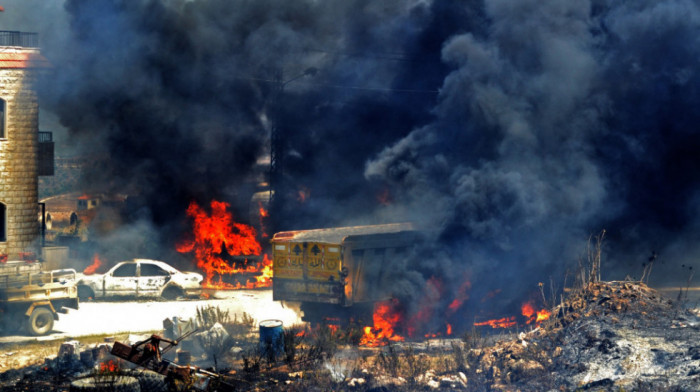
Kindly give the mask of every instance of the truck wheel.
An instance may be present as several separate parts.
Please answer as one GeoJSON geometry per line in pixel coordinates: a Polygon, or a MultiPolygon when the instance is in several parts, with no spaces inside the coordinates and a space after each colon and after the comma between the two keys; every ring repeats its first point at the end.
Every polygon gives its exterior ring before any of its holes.
{"type": "Polygon", "coordinates": [[[172,286],[167,288],[162,292],[162,298],[166,299],[167,300],[174,300],[179,298],[183,296],[185,294],[184,293],[181,289],[177,287],[172,286]]]}
{"type": "Polygon", "coordinates": [[[86,301],[90,299],[94,299],[95,297],[94,291],[88,286],[83,285],[79,285],[77,289],[79,301],[86,301]]]}
{"type": "Polygon", "coordinates": [[[27,330],[31,335],[36,336],[44,335],[51,331],[53,327],[54,323],[54,317],[52,312],[48,308],[44,307],[36,307],[33,311],[27,320],[27,330]]]}
{"type": "Polygon", "coordinates": [[[126,392],[140,392],[141,390],[139,382],[136,378],[128,376],[102,376],[98,378],[92,376],[73,381],[70,385],[70,392],[94,392],[103,391],[126,392]]]}

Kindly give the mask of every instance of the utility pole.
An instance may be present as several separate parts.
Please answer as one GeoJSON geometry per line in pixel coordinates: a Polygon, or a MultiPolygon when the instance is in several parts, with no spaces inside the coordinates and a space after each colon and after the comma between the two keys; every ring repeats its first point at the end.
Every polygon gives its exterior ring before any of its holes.
{"type": "Polygon", "coordinates": [[[270,160],[269,183],[269,208],[273,217],[277,216],[280,208],[278,200],[283,194],[283,190],[282,181],[284,169],[284,152],[286,141],[284,132],[280,132],[281,100],[284,87],[282,80],[282,70],[276,70],[273,79],[273,87],[271,103],[272,111],[270,137],[270,160]]]}
{"type": "Polygon", "coordinates": [[[278,224],[284,216],[284,211],[285,197],[287,193],[287,183],[285,175],[285,165],[286,151],[288,147],[288,136],[282,125],[282,109],[284,90],[285,86],[294,81],[306,76],[314,76],[317,72],[317,68],[309,67],[302,73],[283,82],[283,74],[281,70],[275,71],[273,78],[271,129],[270,132],[270,161],[269,184],[270,188],[269,201],[270,216],[272,217],[272,227],[273,233],[279,230],[278,224]]]}

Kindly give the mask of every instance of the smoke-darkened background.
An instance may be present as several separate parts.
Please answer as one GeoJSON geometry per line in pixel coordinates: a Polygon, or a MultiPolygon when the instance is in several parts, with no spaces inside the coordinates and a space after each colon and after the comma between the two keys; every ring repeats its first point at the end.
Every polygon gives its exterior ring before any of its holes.
{"type": "Polygon", "coordinates": [[[279,229],[300,229],[352,224],[410,221],[431,229],[431,242],[396,277],[395,288],[406,295],[423,291],[431,276],[442,280],[440,291],[456,292],[464,279],[472,279],[472,298],[480,298],[494,289],[502,289],[505,304],[552,277],[557,279],[584,254],[587,237],[607,229],[604,278],[638,277],[652,250],[661,254],[654,279],[684,280],[681,264],[694,265],[700,253],[700,157],[699,108],[700,7],[695,1],[432,0],[357,1],[205,0],[67,0],[63,4],[18,0],[5,2],[4,21],[41,34],[42,50],[56,68],[39,86],[44,110],[52,112],[68,130],[72,147],[99,158],[82,177],[85,190],[139,194],[143,208],[133,224],[161,247],[125,245],[124,250],[166,254],[184,230],[186,205],[193,199],[204,205],[212,198],[232,202],[236,216],[247,217],[247,183],[269,151],[270,128],[275,126],[286,135],[284,172],[290,188],[285,213],[271,217],[279,229]]]}

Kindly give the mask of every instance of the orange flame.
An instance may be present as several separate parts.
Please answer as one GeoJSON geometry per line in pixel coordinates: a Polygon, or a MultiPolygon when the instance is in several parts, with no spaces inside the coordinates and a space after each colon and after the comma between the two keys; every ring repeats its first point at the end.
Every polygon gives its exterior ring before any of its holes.
{"type": "Polygon", "coordinates": [[[267,253],[263,257],[261,273],[260,275],[256,277],[256,287],[270,287],[272,284],[273,271],[272,266],[272,260],[269,259],[267,253]]]}
{"type": "Polygon", "coordinates": [[[91,275],[95,273],[98,269],[98,268],[102,266],[102,262],[100,259],[98,254],[94,254],[93,259],[93,263],[89,266],[84,269],[83,273],[86,275],[91,275]]]}
{"type": "MultiPolygon", "coordinates": [[[[551,316],[551,312],[545,309],[535,311],[535,307],[530,301],[521,305],[521,313],[525,318],[525,324],[530,324],[534,322],[537,326],[543,321],[547,319],[551,316]]],[[[498,319],[483,321],[485,322],[474,323],[475,326],[489,326],[493,328],[509,328],[517,325],[516,317],[514,316],[498,319]]]]}
{"type": "Polygon", "coordinates": [[[297,197],[297,201],[301,203],[305,203],[308,199],[310,196],[310,191],[307,187],[302,187],[302,188],[298,190],[297,197]]]}
{"type": "Polygon", "coordinates": [[[471,282],[466,278],[460,286],[456,294],[456,298],[449,304],[448,309],[448,314],[454,314],[469,298],[469,292],[471,288],[471,282]]]}
{"type": "Polygon", "coordinates": [[[212,201],[210,205],[212,214],[209,214],[193,201],[187,209],[187,216],[193,220],[193,238],[182,241],[176,245],[176,250],[181,253],[194,253],[197,267],[205,273],[203,287],[217,289],[247,289],[263,287],[269,287],[272,283],[272,262],[265,254],[261,263],[249,263],[248,258],[238,266],[232,265],[225,259],[226,255],[235,256],[259,256],[262,252],[262,248],[256,238],[256,232],[253,227],[235,222],[232,215],[228,212],[229,204],[224,202],[212,201]],[[254,281],[248,280],[243,284],[239,282],[234,284],[222,282],[222,275],[257,274],[254,281]]]}
{"type": "Polygon", "coordinates": [[[112,360],[110,360],[107,362],[100,363],[100,372],[116,372],[118,369],[118,365],[112,360]]]}
{"type": "Polygon", "coordinates": [[[517,323],[514,315],[510,317],[506,317],[499,319],[489,320],[482,322],[474,323],[475,326],[489,326],[492,328],[509,328],[515,326],[517,323]]]}
{"type": "Polygon", "coordinates": [[[259,221],[260,229],[263,233],[261,234],[263,238],[267,238],[269,236],[266,232],[265,224],[264,220],[268,218],[269,216],[269,212],[262,206],[262,202],[258,202],[259,221]]]}
{"type": "Polygon", "coordinates": [[[529,302],[522,305],[521,310],[521,314],[527,318],[526,324],[530,324],[534,321],[537,326],[543,321],[548,319],[551,314],[548,310],[544,309],[537,311],[534,310],[534,306],[529,302]]]}
{"type": "Polygon", "coordinates": [[[390,341],[404,341],[404,337],[395,334],[394,329],[401,319],[401,314],[394,309],[397,304],[398,300],[380,302],[375,305],[373,316],[373,327],[368,326],[364,327],[364,334],[359,343],[362,346],[375,347],[387,344],[390,341]]]}

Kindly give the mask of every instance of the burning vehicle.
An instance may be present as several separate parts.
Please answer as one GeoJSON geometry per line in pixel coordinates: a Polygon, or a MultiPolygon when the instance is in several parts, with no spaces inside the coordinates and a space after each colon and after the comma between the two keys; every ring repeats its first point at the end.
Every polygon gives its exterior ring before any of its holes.
{"type": "Polygon", "coordinates": [[[125,296],[148,297],[160,297],[171,300],[187,296],[196,296],[201,294],[203,275],[192,272],[182,272],[161,261],[145,259],[136,259],[129,261],[124,261],[117,264],[104,274],[86,275],[78,281],[78,295],[81,299],[125,296]]]}
{"type": "Polygon", "coordinates": [[[360,319],[371,319],[375,303],[390,299],[390,290],[381,282],[386,282],[386,276],[392,273],[395,262],[404,259],[410,248],[420,241],[421,235],[409,223],[392,224],[281,232],[274,235],[272,240],[273,252],[273,300],[301,302],[305,321],[322,321],[328,318],[346,319],[351,316],[360,319]]]}

